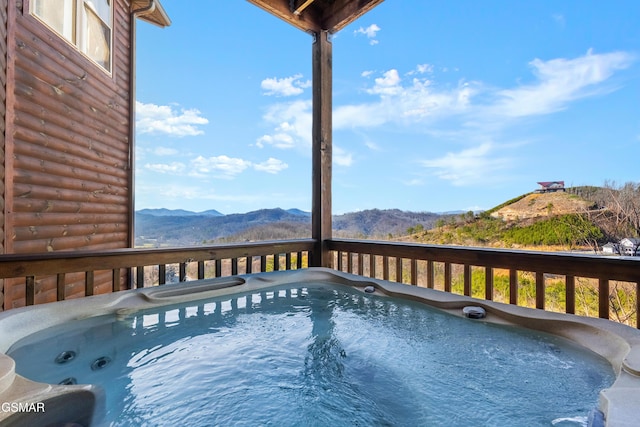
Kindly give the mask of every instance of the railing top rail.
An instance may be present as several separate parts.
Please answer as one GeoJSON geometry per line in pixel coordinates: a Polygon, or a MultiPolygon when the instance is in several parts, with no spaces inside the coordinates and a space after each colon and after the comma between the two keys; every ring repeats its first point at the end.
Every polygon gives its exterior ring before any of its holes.
{"type": "Polygon", "coordinates": [[[354,240],[348,239],[331,239],[326,242],[329,250],[378,255],[423,260],[428,260],[475,266],[510,269],[515,268],[522,271],[537,271],[545,273],[636,282],[640,281],[640,257],[628,257],[604,256],[593,254],[564,253],[490,248],[482,248],[434,245],[398,242],[354,240]]]}
{"type": "Polygon", "coordinates": [[[0,279],[27,276],[101,270],[163,264],[204,261],[216,259],[237,258],[247,256],[257,256],[300,251],[312,251],[315,239],[284,240],[234,243],[230,244],[183,248],[178,247],[166,248],[127,248],[102,251],[57,252],[30,254],[12,254],[0,255],[0,279]]]}

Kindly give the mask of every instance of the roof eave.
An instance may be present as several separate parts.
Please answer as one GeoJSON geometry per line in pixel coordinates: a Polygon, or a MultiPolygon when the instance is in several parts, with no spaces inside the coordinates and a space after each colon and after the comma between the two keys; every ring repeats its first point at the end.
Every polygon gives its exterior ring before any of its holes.
{"type": "Polygon", "coordinates": [[[163,28],[171,25],[171,21],[159,0],[135,0],[131,2],[131,10],[134,15],[141,20],[163,28]]]}

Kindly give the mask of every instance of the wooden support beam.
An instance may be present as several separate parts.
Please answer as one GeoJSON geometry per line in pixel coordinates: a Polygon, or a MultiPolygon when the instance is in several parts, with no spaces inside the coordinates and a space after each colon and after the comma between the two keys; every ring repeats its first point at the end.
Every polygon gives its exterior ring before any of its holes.
{"type": "Polygon", "coordinates": [[[309,6],[313,3],[314,0],[303,0],[300,4],[295,7],[293,11],[294,15],[299,15],[309,6]]]}
{"type": "Polygon", "coordinates": [[[327,30],[315,34],[312,52],[313,98],[312,151],[312,238],[316,240],[315,247],[312,253],[311,266],[326,267],[330,265],[329,253],[324,242],[332,237],[332,191],[331,187],[332,173],[332,47],[327,30]]]}

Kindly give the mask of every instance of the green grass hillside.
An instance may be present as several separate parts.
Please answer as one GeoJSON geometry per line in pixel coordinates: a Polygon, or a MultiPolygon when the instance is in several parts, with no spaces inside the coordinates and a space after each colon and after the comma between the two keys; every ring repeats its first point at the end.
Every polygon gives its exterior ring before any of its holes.
{"type": "Polygon", "coordinates": [[[616,238],[610,231],[611,227],[606,223],[614,218],[592,197],[586,198],[581,195],[580,187],[569,191],[543,194],[533,193],[525,194],[479,214],[468,213],[439,221],[433,229],[413,233],[401,240],[423,243],[518,248],[533,248],[555,250],[592,250],[612,239],[616,238]]]}

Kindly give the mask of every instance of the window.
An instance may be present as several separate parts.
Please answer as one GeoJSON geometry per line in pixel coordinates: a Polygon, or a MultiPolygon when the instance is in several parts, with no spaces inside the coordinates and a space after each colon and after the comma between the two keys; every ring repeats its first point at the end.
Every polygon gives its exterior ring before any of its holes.
{"type": "Polygon", "coordinates": [[[91,59],[107,71],[111,72],[112,0],[32,0],[31,13],[36,16],[91,59]]]}

